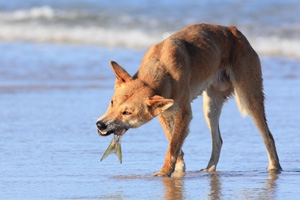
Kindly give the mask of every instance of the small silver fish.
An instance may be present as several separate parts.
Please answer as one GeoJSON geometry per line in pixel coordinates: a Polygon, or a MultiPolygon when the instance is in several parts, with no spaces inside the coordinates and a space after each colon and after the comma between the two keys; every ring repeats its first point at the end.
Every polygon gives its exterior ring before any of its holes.
{"type": "Polygon", "coordinates": [[[115,153],[117,156],[120,162],[121,165],[122,163],[122,159],[121,142],[121,137],[123,136],[119,135],[114,135],[111,141],[111,142],[105,152],[101,158],[100,162],[101,161],[104,160],[106,157],[112,153],[115,153]]]}

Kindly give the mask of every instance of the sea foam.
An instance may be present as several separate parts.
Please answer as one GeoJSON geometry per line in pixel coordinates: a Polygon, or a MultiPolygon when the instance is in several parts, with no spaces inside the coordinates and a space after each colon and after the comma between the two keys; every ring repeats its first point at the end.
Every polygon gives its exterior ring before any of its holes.
{"type": "MultiPolygon", "coordinates": [[[[43,43],[56,43],[73,44],[96,45],[107,47],[142,48],[148,48],[152,45],[168,37],[171,33],[175,32],[177,28],[167,21],[154,19],[149,16],[145,16],[137,19],[132,16],[122,14],[115,16],[110,13],[101,12],[97,13],[74,10],[60,10],[54,9],[49,6],[42,6],[28,9],[0,12],[0,41],[6,42],[9,41],[21,41],[43,43]]],[[[246,29],[242,31],[247,37],[255,50],[262,55],[279,55],[300,58],[300,39],[296,37],[284,37],[285,30],[278,27],[274,33],[270,36],[270,30],[259,29],[265,34],[257,34],[246,29]]],[[[182,22],[182,27],[187,25],[182,22]]]]}

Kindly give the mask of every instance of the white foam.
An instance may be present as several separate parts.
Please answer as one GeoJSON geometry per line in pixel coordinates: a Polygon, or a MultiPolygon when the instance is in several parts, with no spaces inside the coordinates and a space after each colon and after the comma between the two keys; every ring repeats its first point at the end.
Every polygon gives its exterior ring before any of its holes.
{"type": "Polygon", "coordinates": [[[5,41],[20,41],[43,42],[63,43],[84,44],[91,44],[112,47],[118,46],[122,47],[135,48],[148,47],[162,39],[158,34],[148,34],[140,30],[132,29],[133,30],[108,29],[100,27],[76,27],[54,26],[46,26],[31,24],[22,24],[17,26],[8,24],[0,24],[0,40],[5,41]]]}
{"type": "Polygon", "coordinates": [[[285,38],[281,38],[276,36],[271,36],[273,37],[258,37],[250,39],[250,42],[255,50],[260,54],[265,55],[279,55],[291,57],[300,58],[300,39],[285,38]]]}
{"type": "Polygon", "coordinates": [[[1,12],[0,15],[1,19],[4,20],[12,21],[30,19],[45,18],[50,19],[54,17],[55,16],[55,12],[54,11],[51,7],[47,6],[44,6],[40,7],[35,7],[31,8],[28,10],[18,10],[10,12],[1,12]]]}
{"type": "MultiPolygon", "coordinates": [[[[39,24],[30,23],[17,25],[0,23],[0,41],[26,41],[35,42],[60,43],[83,44],[88,44],[99,45],[109,47],[143,48],[147,48],[165,38],[170,33],[156,32],[148,33],[142,30],[134,29],[109,29],[102,27],[71,27],[55,25],[50,25],[46,26],[39,24]]],[[[261,37],[249,38],[249,40],[254,49],[261,55],[279,55],[300,58],[300,39],[278,38],[280,37],[261,37]]]]}
{"type": "MultiPolygon", "coordinates": [[[[0,12],[0,41],[25,41],[36,42],[59,43],[84,44],[100,45],[107,47],[145,48],[149,48],[152,45],[164,39],[174,32],[170,26],[163,26],[170,23],[163,21],[157,21],[147,17],[137,20],[131,16],[123,15],[112,16],[99,13],[88,13],[84,11],[79,12],[75,10],[68,10],[62,11],[56,10],[48,6],[30,8],[27,10],[20,10],[0,12]]],[[[279,55],[300,58],[300,38],[294,37],[278,37],[283,34],[286,29],[278,27],[277,32],[271,37],[263,36],[256,37],[253,33],[246,34],[253,48],[261,55],[279,55]]]]}

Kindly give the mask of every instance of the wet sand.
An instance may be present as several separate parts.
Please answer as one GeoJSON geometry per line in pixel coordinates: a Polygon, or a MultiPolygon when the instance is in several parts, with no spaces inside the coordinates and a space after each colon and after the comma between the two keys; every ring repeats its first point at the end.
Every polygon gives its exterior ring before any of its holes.
{"type": "Polygon", "coordinates": [[[278,174],[266,173],[267,155],[260,135],[250,118],[242,118],[233,99],[224,105],[220,126],[224,143],[219,164],[216,173],[204,173],[198,171],[206,166],[210,156],[211,144],[210,134],[203,118],[201,97],[193,103],[193,120],[191,124],[191,132],[184,145],[185,159],[187,167],[187,175],[180,179],[151,177],[152,173],[160,169],[168,146],[167,141],[157,119],[138,129],[129,130],[122,139],[123,162],[122,166],[115,155],[111,155],[100,163],[100,159],[112,137],[98,137],[95,124],[96,120],[106,109],[113,91],[114,78],[108,63],[109,59],[117,60],[121,64],[131,73],[135,72],[144,52],[126,50],[110,50],[93,47],[79,47],[36,45],[10,46],[10,50],[2,54],[0,75],[0,108],[0,160],[1,186],[0,199],[281,199],[285,198],[296,199],[300,197],[300,158],[299,154],[300,144],[300,119],[298,102],[300,95],[300,79],[299,60],[275,57],[262,57],[266,102],[266,111],[269,125],[275,139],[280,160],[284,171],[278,174]],[[35,52],[35,56],[26,55],[28,51],[35,52]],[[14,55],[25,55],[18,60],[14,55]],[[48,56],[57,54],[60,56],[48,56]]]}

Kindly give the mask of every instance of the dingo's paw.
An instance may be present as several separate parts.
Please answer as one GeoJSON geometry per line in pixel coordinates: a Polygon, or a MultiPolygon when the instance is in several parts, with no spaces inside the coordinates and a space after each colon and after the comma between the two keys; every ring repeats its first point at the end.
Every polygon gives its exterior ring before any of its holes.
{"type": "Polygon", "coordinates": [[[171,177],[178,178],[183,178],[186,174],[186,172],[180,171],[174,171],[173,176],[171,177]]]}
{"type": "Polygon", "coordinates": [[[202,169],[201,168],[200,172],[208,172],[208,169],[206,168],[202,169]]]}
{"type": "Polygon", "coordinates": [[[168,173],[160,171],[157,172],[152,174],[153,176],[162,177],[170,177],[170,175],[168,173]]]}

